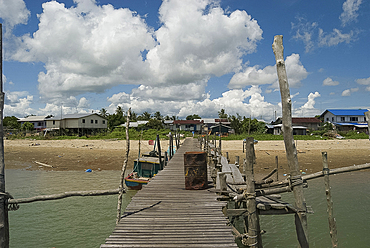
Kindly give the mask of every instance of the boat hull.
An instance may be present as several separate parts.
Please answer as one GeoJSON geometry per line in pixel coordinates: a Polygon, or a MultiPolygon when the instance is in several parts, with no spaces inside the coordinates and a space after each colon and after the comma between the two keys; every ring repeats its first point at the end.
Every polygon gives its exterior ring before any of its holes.
{"type": "Polygon", "coordinates": [[[126,185],[129,189],[138,190],[142,189],[142,186],[147,184],[149,181],[149,179],[147,180],[132,178],[132,174],[129,175],[129,176],[125,178],[125,183],[126,185]]]}

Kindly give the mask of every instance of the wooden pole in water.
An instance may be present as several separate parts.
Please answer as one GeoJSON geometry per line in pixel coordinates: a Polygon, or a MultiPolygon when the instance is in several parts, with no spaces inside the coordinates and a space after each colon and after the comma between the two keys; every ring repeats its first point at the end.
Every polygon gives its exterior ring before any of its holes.
{"type": "Polygon", "coordinates": [[[117,213],[116,224],[118,224],[121,218],[121,214],[122,198],[124,192],[125,194],[124,181],[124,177],[128,161],[130,147],[129,132],[130,117],[131,113],[131,109],[130,107],[127,113],[126,130],[126,154],[124,162],[122,167],[120,180],[119,191],[118,202],[117,209],[117,213]]]}
{"type": "Polygon", "coordinates": [[[4,152],[4,144],[3,139],[4,135],[3,130],[3,119],[4,99],[5,93],[4,95],[3,89],[2,74],[3,76],[2,69],[2,63],[3,59],[2,52],[2,25],[0,22],[0,140],[0,197],[0,247],[5,247],[5,248],[9,247],[9,233],[8,214],[6,202],[5,183],[5,175],[4,152]]]}
{"type": "Polygon", "coordinates": [[[159,158],[160,169],[163,169],[162,159],[161,148],[159,134],[158,133],[156,138],[157,140],[158,156],[159,158]]]}
{"type": "Polygon", "coordinates": [[[277,71],[279,82],[282,106],[282,125],[287,158],[290,171],[290,177],[292,182],[293,192],[295,199],[295,204],[299,211],[295,216],[295,221],[297,236],[300,247],[304,248],[309,247],[308,238],[308,231],[306,207],[303,191],[303,181],[300,174],[296,147],[295,147],[293,134],[291,106],[292,105],[289,88],[284,59],[283,36],[281,35],[275,35],[272,47],[275,55],[277,71]]]}
{"type": "Polygon", "coordinates": [[[278,156],[275,156],[276,170],[277,168],[276,177],[276,181],[277,183],[279,179],[278,175],[279,173],[278,166],[278,156]]]}
{"type": "Polygon", "coordinates": [[[336,221],[334,217],[333,210],[333,204],[331,196],[331,189],[329,179],[329,170],[327,160],[327,152],[322,152],[323,168],[326,196],[327,202],[327,206],[328,218],[330,234],[331,238],[332,246],[334,248],[338,247],[337,230],[336,225],[336,221]]]}
{"type": "Polygon", "coordinates": [[[254,141],[253,137],[247,137],[246,142],[246,161],[245,165],[246,185],[246,193],[245,193],[247,201],[247,208],[248,214],[247,218],[248,226],[248,238],[246,243],[244,240],[244,245],[255,247],[260,247],[258,240],[258,230],[259,226],[258,223],[258,219],[256,205],[256,197],[255,188],[254,173],[253,168],[255,160],[254,141]]]}

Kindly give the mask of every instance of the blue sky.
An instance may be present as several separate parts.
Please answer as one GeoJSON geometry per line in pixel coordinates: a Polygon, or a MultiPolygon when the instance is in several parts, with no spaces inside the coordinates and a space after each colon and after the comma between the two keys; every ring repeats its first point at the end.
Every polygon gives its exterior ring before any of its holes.
{"type": "Polygon", "coordinates": [[[33,0],[0,0],[0,21],[3,25],[3,80],[6,97],[4,115],[22,117],[32,114],[43,115],[66,113],[97,112],[103,108],[113,114],[118,105],[127,110],[130,106],[135,113],[160,111],[162,115],[176,116],[183,118],[191,114],[197,114],[204,118],[217,116],[218,111],[223,108],[230,115],[250,116],[268,121],[281,114],[281,105],[272,44],[275,35],[283,35],[284,53],[293,106],[293,116],[313,116],[321,113],[326,109],[339,108],[370,109],[370,79],[368,42],[370,38],[370,3],[362,0],[324,1],[273,0],[269,1],[229,0],[218,1],[208,0],[134,0],[63,0],[55,1],[33,0]]]}

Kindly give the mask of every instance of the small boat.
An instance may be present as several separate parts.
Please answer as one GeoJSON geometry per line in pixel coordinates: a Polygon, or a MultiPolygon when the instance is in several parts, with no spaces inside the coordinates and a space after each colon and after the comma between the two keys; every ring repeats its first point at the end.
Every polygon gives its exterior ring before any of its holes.
{"type": "Polygon", "coordinates": [[[141,157],[140,159],[136,159],[134,162],[134,168],[133,172],[128,175],[125,179],[125,183],[128,188],[130,189],[139,190],[150,181],[151,178],[155,176],[158,172],[159,171],[163,169],[164,162],[164,158],[162,156],[162,160],[160,164],[158,153],[152,153],[151,156],[146,154],[141,157]]]}

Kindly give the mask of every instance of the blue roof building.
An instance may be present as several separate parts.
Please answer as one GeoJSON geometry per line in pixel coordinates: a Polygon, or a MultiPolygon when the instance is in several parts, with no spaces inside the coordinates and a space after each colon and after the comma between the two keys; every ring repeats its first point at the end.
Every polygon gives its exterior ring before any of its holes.
{"type": "Polygon", "coordinates": [[[323,121],[324,122],[329,122],[335,125],[338,130],[343,131],[355,130],[360,131],[367,132],[368,124],[365,116],[365,112],[370,111],[366,109],[327,109],[322,113],[320,117],[323,121]]]}

